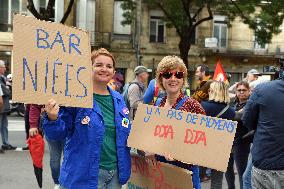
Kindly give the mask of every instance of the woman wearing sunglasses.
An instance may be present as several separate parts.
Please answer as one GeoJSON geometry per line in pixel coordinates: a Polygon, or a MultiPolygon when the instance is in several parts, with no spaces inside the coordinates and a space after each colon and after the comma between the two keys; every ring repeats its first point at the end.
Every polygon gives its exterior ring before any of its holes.
{"type": "MultiPolygon", "coordinates": [[[[157,82],[160,88],[166,92],[166,96],[157,100],[155,104],[156,106],[174,109],[193,113],[200,114],[205,114],[205,111],[197,101],[183,94],[182,90],[185,85],[187,85],[187,69],[183,61],[179,57],[175,56],[165,56],[158,65],[156,75],[157,82]]],[[[193,186],[196,189],[201,189],[199,174],[199,170],[198,166],[183,163],[175,160],[168,156],[167,157],[157,156],[158,161],[169,163],[189,170],[193,172],[193,178],[192,176],[193,186]]]]}

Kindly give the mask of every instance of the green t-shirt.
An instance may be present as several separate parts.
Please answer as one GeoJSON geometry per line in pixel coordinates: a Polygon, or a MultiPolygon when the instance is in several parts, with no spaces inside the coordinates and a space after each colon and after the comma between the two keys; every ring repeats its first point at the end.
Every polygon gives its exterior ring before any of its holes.
{"type": "Polygon", "coordinates": [[[114,111],[114,107],[112,97],[111,95],[104,95],[94,94],[94,98],[98,104],[102,113],[105,127],[105,131],[102,148],[101,147],[100,160],[100,169],[109,170],[113,170],[117,169],[117,161],[116,138],[116,132],[114,111]]]}

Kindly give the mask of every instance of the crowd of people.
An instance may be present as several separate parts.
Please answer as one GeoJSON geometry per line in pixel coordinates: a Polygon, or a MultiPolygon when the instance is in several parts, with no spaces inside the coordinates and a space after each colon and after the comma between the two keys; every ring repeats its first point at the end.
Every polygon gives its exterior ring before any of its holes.
{"type": "MultiPolygon", "coordinates": [[[[60,107],[54,99],[50,99],[45,106],[35,105],[27,105],[26,117],[27,129],[27,138],[44,133],[49,146],[50,154],[50,165],[55,188],[67,189],[88,188],[111,189],[121,189],[122,185],[127,183],[131,173],[131,160],[130,149],[127,145],[127,141],[138,105],[142,103],[220,118],[237,121],[238,123],[226,173],[216,170],[185,163],[172,158],[170,154],[161,155],[151,154],[138,148],[137,153],[145,158],[168,163],[192,171],[192,182],[195,189],[201,189],[201,182],[207,180],[209,176],[211,180],[211,189],[221,189],[224,174],[229,188],[235,189],[235,177],[234,164],[236,164],[241,189],[272,189],[279,189],[284,188],[284,149],[283,145],[284,135],[284,119],[282,115],[284,111],[284,93],[283,70],[279,69],[280,79],[263,83],[258,80],[259,72],[253,69],[248,72],[245,79],[230,86],[226,81],[216,81],[211,78],[208,66],[204,65],[197,66],[195,76],[199,83],[198,87],[192,95],[188,89],[188,71],[181,58],[174,56],[165,56],[157,66],[156,77],[150,81],[147,89],[146,83],[152,70],[140,65],[134,69],[135,79],[127,85],[123,95],[110,88],[108,84],[115,74],[116,61],[112,54],[105,49],[101,48],[92,52],[93,108],[82,108],[60,107]],[[60,159],[63,151],[64,158],[61,165],[60,159]]],[[[1,82],[5,82],[4,74],[6,65],[0,61],[1,86],[0,95],[0,107],[3,106],[0,116],[2,143],[2,150],[15,148],[8,142],[7,123],[7,116],[5,112],[5,92],[1,82]]]]}

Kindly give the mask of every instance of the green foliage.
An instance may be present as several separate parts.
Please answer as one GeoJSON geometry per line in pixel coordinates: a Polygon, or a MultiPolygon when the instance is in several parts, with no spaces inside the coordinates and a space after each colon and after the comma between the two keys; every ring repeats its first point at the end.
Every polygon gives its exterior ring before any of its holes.
{"type": "MultiPolygon", "coordinates": [[[[273,35],[281,32],[280,27],[282,24],[284,17],[284,0],[272,0],[268,1],[256,0],[143,0],[142,2],[148,4],[150,8],[157,8],[163,11],[165,15],[165,20],[168,26],[172,26],[176,28],[177,32],[182,40],[189,37],[189,33],[193,31],[195,27],[201,23],[212,19],[212,15],[210,18],[210,11],[220,14],[227,15],[229,20],[227,21],[232,21],[237,17],[241,17],[242,21],[255,31],[256,40],[257,40],[259,44],[263,44],[271,42],[273,35]],[[200,10],[207,10],[208,15],[203,18],[200,18],[200,10]]],[[[122,7],[125,11],[123,24],[130,24],[135,18],[136,0],[123,0],[122,7]]]]}
{"type": "Polygon", "coordinates": [[[124,11],[123,15],[124,19],[122,22],[122,25],[130,25],[133,21],[135,18],[136,2],[133,0],[124,0],[124,1],[121,5],[121,7],[124,11]]]}
{"type": "Polygon", "coordinates": [[[236,1],[230,1],[218,7],[218,10],[222,10],[228,16],[230,20],[232,20],[239,16],[241,17],[243,22],[249,26],[255,33],[256,41],[260,44],[270,43],[272,38],[274,34],[278,34],[281,32],[280,27],[282,24],[284,17],[284,0],[273,0],[269,1],[255,0],[238,0],[236,1]]]}

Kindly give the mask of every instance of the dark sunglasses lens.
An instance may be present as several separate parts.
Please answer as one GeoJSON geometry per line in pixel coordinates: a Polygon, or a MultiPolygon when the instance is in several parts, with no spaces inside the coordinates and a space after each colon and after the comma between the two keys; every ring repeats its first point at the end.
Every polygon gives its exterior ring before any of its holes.
{"type": "Polygon", "coordinates": [[[182,79],[184,77],[184,73],[182,72],[176,72],[175,76],[176,76],[177,79],[182,79]]]}
{"type": "Polygon", "coordinates": [[[163,78],[167,79],[171,78],[173,74],[170,72],[164,72],[162,75],[163,78]]]}

